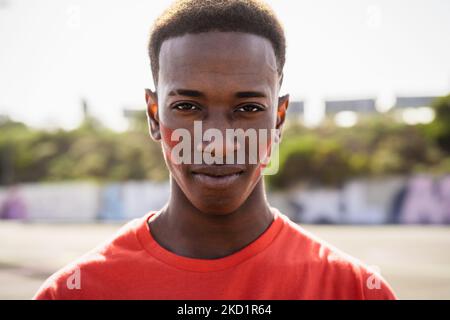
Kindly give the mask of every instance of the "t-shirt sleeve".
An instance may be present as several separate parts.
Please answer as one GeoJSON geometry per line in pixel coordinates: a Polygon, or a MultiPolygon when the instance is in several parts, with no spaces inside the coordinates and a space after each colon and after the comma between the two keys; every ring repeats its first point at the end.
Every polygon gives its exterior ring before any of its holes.
{"type": "Polygon", "coordinates": [[[35,300],[63,300],[80,299],[81,297],[81,288],[82,287],[78,288],[76,283],[79,270],[79,268],[74,269],[74,267],[67,267],[61,270],[60,270],[47,279],[44,283],[38,290],[32,299],[35,300]]]}
{"type": "Polygon", "coordinates": [[[39,289],[33,297],[32,299],[35,300],[56,300],[57,298],[56,299],[55,289],[51,286],[46,286],[44,285],[39,289]]]}
{"type": "Polygon", "coordinates": [[[363,299],[368,300],[398,300],[393,290],[386,280],[385,280],[377,270],[372,270],[371,268],[361,267],[361,280],[363,288],[363,299]]]}

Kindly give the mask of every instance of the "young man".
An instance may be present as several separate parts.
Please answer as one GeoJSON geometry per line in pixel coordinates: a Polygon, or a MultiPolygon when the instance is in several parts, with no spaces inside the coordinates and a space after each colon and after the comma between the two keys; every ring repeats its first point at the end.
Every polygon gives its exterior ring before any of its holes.
{"type": "Polygon", "coordinates": [[[175,3],[156,21],[149,43],[149,52],[156,91],[145,90],[151,136],[161,144],[171,176],[171,193],[169,202],[164,208],[126,225],[109,241],[53,275],[36,294],[35,299],[395,299],[394,294],[386,282],[359,262],[320,240],[292,222],[278,210],[269,206],[265,194],[262,173],[272,143],[279,137],[288,105],[288,96],[279,97],[285,54],[285,40],[282,27],[270,8],[257,0],[183,0],[175,3]],[[179,161],[174,151],[179,145],[174,133],[196,136],[196,124],[202,124],[201,133],[214,129],[225,136],[227,129],[264,132],[257,140],[232,138],[211,147],[218,137],[191,141],[180,154],[185,161],[179,161]],[[243,150],[245,162],[220,161],[243,150]],[[275,129],[276,134],[264,145],[262,141],[265,133],[275,129]],[[255,154],[249,151],[254,144],[264,147],[255,154]],[[202,156],[200,162],[191,161],[194,154],[202,156]],[[216,160],[206,163],[207,156],[216,160]],[[257,162],[248,161],[256,156],[257,162]]]}

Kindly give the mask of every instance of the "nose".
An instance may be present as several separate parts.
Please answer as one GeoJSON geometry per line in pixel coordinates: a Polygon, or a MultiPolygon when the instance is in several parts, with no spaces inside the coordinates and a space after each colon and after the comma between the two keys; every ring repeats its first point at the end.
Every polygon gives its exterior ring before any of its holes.
{"type": "Polygon", "coordinates": [[[212,136],[204,135],[204,139],[197,144],[196,149],[197,151],[203,154],[208,153],[213,157],[226,158],[228,154],[232,153],[233,154],[240,150],[241,147],[239,142],[235,138],[233,135],[227,136],[226,132],[222,131],[218,131],[212,136]],[[217,134],[220,132],[222,134],[217,134]]]}
{"type": "Polygon", "coordinates": [[[202,139],[196,146],[196,151],[201,153],[202,155],[207,154],[216,159],[222,159],[224,162],[228,154],[234,154],[241,149],[240,144],[233,134],[227,134],[227,130],[235,130],[226,118],[225,120],[222,116],[216,114],[215,118],[208,121],[204,121],[202,127],[203,125],[202,139]]]}

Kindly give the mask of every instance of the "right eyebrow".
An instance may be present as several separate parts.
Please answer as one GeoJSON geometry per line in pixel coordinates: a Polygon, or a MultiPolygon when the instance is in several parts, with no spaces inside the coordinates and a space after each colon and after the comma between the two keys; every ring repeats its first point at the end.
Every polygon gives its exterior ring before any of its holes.
{"type": "Polygon", "coordinates": [[[196,90],[182,89],[175,89],[177,90],[173,90],[168,93],[169,96],[174,96],[178,95],[192,97],[198,98],[199,97],[204,97],[205,95],[201,92],[196,90]]]}

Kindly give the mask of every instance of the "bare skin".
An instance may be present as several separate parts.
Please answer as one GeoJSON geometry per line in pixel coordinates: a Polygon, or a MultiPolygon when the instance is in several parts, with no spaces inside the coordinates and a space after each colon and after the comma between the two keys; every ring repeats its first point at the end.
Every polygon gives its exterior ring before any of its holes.
{"type": "MultiPolygon", "coordinates": [[[[193,122],[202,120],[203,130],[215,127],[224,133],[227,128],[282,129],[289,100],[288,96],[278,97],[282,79],[277,71],[275,54],[270,42],[264,38],[253,34],[230,32],[208,32],[197,34],[190,34],[166,40],[160,50],[158,83],[156,93],[146,88],[146,100],[151,136],[157,141],[169,139],[167,133],[177,128],[184,128],[193,134],[193,122]]],[[[200,166],[185,164],[175,165],[165,153],[166,162],[171,174],[171,193],[169,201],[159,217],[150,223],[151,234],[161,246],[181,256],[202,259],[214,259],[227,256],[250,244],[268,228],[274,219],[265,195],[264,185],[258,165],[247,164],[243,166],[223,165],[200,166]],[[238,177],[225,187],[210,182],[203,174],[215,174],[219,172],[238,172],[238,177]]],[[[236,152],[236,145],[222,149],[224,158],[228,152],[236,152]]]]}

